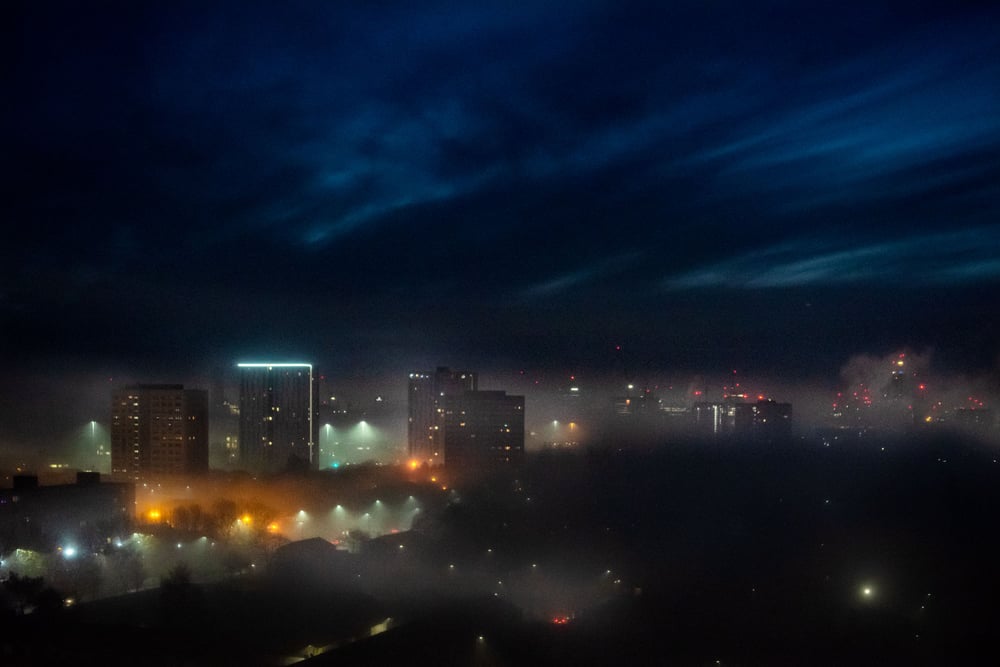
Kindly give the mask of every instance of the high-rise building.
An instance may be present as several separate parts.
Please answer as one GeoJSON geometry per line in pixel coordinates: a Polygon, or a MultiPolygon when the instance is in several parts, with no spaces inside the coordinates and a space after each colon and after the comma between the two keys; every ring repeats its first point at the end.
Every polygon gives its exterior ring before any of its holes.
{"type": "Polygon", "coordinates": [[[287,469],[318,469],[318,421],[315,417],[318,410],[318,398],[314,382],[312,365],[304,363],[239,363],[240,376],[239,437],[240,467],[253,472],[276,472],[287,469]]]}
{"type": "Polygon", "coordinates": [[[520,465],[524,458],[524,396],[508,396],[505,391],[467,391],[445,397],[443,410],[444,456],[448,467],[458,470],[487,470],[520,465]]]}
{"type": "Polygon", "coordinates": [[[722,402],[696,402],[693,407],[691,413],[694,426],[697,434],[760,441],[779,441],[791,437],[792,415],[792,407],[790,403],[781,403],[768,399],[761,399],[752,404],[729,400],[722,402]]]}
{"type": "Polygon", "coordinates": [[[447,396],[459,395],[467,391],[474,391],[478,389],[478,377],[476,373],[463,371],[453,371],[446,367],[438,367],[434,373],[413,373],[409,374],[408,399],[408,451],[411,459],[434,465],[442,465],[445,461],[445,453],[443,445],[444,401],[447,396]]]}
{"type": "Polygon", "coordinates": [[[156,475],[200,473],[208,470],[208,396],[205,390],[184,389],[183,385],[163,384],[127,386],[114,391],[112,396],[111,443],[112,475],[119,479],[142,480],[156,475]]]}

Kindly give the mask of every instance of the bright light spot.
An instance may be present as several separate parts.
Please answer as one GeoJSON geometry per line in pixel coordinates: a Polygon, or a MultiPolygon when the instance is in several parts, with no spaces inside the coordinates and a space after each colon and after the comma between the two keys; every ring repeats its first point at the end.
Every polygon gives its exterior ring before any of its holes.
{"type": "Polygon", "coordinates": [[[250,525],[248,524],[252,524],[252,518],[249,514],[245,514],[241,517],[240,521],[245,524],[250,525]]]}
{"type": "Polygon", "coordinates": [[[153,509],[149,511],[147,517],[152,521],[159,521],[161,518],[161,511],[153,509]]]}
{"type": "Polygon", "coordinates": [[[411,460],[408,462],[408,466],[411,470],[415,470],[419,468],[420,464],[421,463],[417,460],[411,460]]]}
{"type": "Polygon", "coordinates": [[[65,547],[63,550],[63,555],[68,558],[72,558],[77,554],[77,550],[73,547],[65,547]]]}

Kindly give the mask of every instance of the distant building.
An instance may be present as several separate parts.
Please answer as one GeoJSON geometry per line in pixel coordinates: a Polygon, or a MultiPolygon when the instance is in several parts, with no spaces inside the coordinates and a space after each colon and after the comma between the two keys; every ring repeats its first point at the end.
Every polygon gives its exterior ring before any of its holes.
{"type": "Polygon", "coordinates": [[[458,470],[485,470],[520,465],[524,458],[524,396],[508,396],[505,391],[466,391],[461,394],[446,396],[444,402],[444,457],[448,467],[458,470]]]}
{"type": "Polygon", "coordinates": [[[409,377],[408,392],[408,449],[410,458],[433,465],[439,465],[445,463],[445,452],[443,446],[442,433],[444,418],[444,402],[447,397],[462,394],[466,391],[476,391],[478,387],[478,377],[476,373],[465,371],[453,371],[446,367],[439,367],[432,373],[411,373],[409,377]]]}
{"type": "Polygon", "coordinates": [[[752,407],[752,439],[759,441],[772,441],[785,440],[791,437],[792,431],[792,404],[778,402],[769,400],[758,400],[752,407]]]}
{"type": "Polygon", "coordinates": [[[286,585],[308,587],[345,586],[356,582],[355,575],[357,556],[340,549],[326,539],[316,537],[290,542],[279,547],[274,551],[268,569],[268,574],[275,580],[286,585]]]}
{"type": "Polygon", "coordinates": [[[983,408],[959,408],[954,411],[953,416],[954,424],[960,428],[974,432],[987,433],[992,430],[994,423],[994,417],[991,410],[983,408]]]}
{"type": "Polygon", "coordinates": [[[658,417],[661,409],[661,400],[647,388],[635,395],[629,395],[614,398],[614,412],[618,417],[635,418],[653,418],[658,417]]]}
{"type": "Polygon", "coordinates": [[[696,402],[693,406],[691,413],[694,423],[696,434],[729,437],[735,436],[748,437],[752,431],[753,413],[751,404],[726,401],[724,402],[696,402]]]}
{"type": "Polygon", "coordinates": [[[118,479],[140,480],[162,474],[190,474],[208,471],[208,395],[204,390],[184,389],[183,385],[151,384],[126,386],[113,392],[111,411],[111,453],[112,475],[118,479]]]}
{"type": "Polygon", "coordinates": [[[317,469],[319,461],[318,450],[318,421],[315,417],[318,410],[318,399],[314,382],[312,365],[303,363],[239,363],[240,377],[239,433],[238,440],[240,467],[251,472],[276,472],[287,469],[317,469]]]}
{"type": "Polygon", "coordinates": [[[785,439],[791,436],[792,407],[790,403],[782,403],[763,399],[753,403],[745,403],[729,400],[722,402],[696,402],[691,411],[695,432],[702,435],[762,441],[771,441],[785,439]]]}
{"type": "Polygon", "coordinates": [[[112,537],[127,535],[131,531],[135,502],[134,483],[101,483],[99,473],[79,472],[75,484],[39,486],[37,477],[29,475],[13,476],[13,488],[0,490],[0,544],[4,549],[27,548],[47,550],[59,547],[95,549],[112,537]]]}

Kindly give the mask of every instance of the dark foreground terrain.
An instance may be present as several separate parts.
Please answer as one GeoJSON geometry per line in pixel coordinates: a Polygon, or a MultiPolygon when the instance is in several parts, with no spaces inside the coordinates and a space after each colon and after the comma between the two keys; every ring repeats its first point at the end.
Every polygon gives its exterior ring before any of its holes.
{"type": "Polygon", "coordinates": [[[180,583],[118,598],[3,619],[1,664],[287,664],[303,659],[315,665],[614,664],[742,665],[951,664],[975,657],[994,663],[1000,656],[995,641],[1000,554],[997,523],[1000,500],[999,452],[985,445],[943,436],[862,442],[836,448],[798,442],[767,446],[669,445],[648,449],[595,448],[584,452],[536,455],[519,476],[456,482],[448,505],[425,516],[411,531],[368,541],[359,553],[330,559],[307,548],[290,551],[268,573],[209,584],[180,583]]]}

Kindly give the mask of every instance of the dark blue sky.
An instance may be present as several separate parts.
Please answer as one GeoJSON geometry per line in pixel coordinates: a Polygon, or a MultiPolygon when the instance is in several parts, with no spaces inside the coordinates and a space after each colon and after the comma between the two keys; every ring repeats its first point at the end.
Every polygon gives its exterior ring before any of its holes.
{"type": "Polygon", "coordinates": [[[989,3],[758,3],[707,1],[684,3],[184,3],[16,3],[3,9],[4,240],[0,248],[0,319],[13,368],[186,376],[251,355],[310,358],[334,374],[375,374],[444,363],[489,367],[614,368],[614,345],[625,344],[633,367],[711,373],[736,365],[761,374],[832,378],[850,353],[933,347],[939,359],[970,367],[995,364],[1000,352],[1000,15],[989,3]]]}

